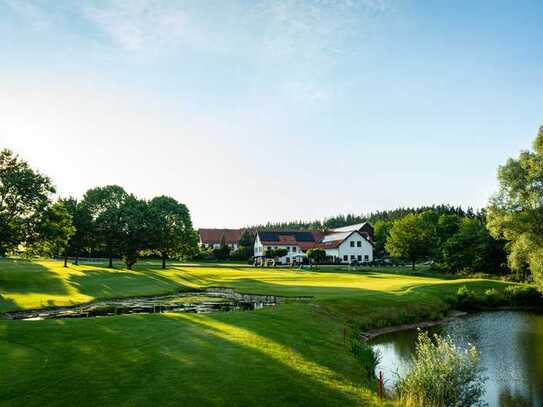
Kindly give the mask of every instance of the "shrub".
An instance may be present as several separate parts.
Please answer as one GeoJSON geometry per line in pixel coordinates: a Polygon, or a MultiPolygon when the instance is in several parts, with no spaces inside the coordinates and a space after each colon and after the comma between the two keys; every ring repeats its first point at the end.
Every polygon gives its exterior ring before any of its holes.
{"type": "Polygon", "coordinates": [[[540,294],[535,287],[531,286],[519,285],[512,285],[505,288],[504,292],[505,298],[510,304],[515,306],[526,305],[535,305],[542,302],[541,294],[540,294]]]}
{"type": "Polygon", "coordinates": [[[502,304],[505,302],[505,298],[503,293],[499,291],[494,288],[490,288],[492,289],[487,289],[484,294],[485,298],[485,303],[489,305],[494,306],[502,304]]]}
{"type": "Polygon", "coordinates": [[[426,332],[419,332],[418,340],[412,369],[405,377],[399,380],[395,387],[396,394],[402,406],[413,407],[424,407],[428,406],[441,407],[451,407],[461,406],[466,407],[482,405],[481,398],[484,393],[484,383],[486,379],[482,376],[482,372],[478,365],[478,352],[472,344],[465,350],[458,348],[449,337],[434,336],[434,344],[426,332]]]}
{"type": "Polygon", "coordinates": [[[465,286],[463,286],[458,289],[457,293],[457,297],[458,305],[459,306],[463,308],[467,308],[475,306],[478,302],[478,299],[475,293],[471,290],[465,286]]]}

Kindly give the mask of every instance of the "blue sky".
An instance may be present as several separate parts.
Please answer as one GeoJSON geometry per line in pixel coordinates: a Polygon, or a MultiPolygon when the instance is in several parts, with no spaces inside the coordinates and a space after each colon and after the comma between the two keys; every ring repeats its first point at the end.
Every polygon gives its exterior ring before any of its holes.
{"type": "Polygon", "coordinates": [[[0,0],[0,146],[11,148],[54,179],[60,194],[79,196],[94,185],[117,183],[141,197],[168,194],[189,205],[196,227],[233,227],[281,220],[322,218],[341,213],[358,213],[405,206],[439,203],[483,207],[496,187],[496,167],[529,146],[543,120],[543,1],[398,1],[378,0],[264,1],[44,1],[0,0]]]}

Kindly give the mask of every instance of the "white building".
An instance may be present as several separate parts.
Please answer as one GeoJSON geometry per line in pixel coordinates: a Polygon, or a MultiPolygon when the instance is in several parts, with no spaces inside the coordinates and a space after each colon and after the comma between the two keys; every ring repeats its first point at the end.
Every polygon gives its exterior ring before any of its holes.
{"type": "Polygon", "coordinates": [[[257,231],[254,248],[254,259],[262,259],[266,257],[266,250],[282,248],[286,250],[286,255],[277,260],[282,264],[289,264],[293,262],[299,262],[304,259],[306,251],[312,248],[321,248],[325,250],[329,262],[348,264],[355,262],[360,263],[365,263],[373,261],[373,229],[369,223],[364,223],[331,230],[325,233],[318,231],[257,231]]]}

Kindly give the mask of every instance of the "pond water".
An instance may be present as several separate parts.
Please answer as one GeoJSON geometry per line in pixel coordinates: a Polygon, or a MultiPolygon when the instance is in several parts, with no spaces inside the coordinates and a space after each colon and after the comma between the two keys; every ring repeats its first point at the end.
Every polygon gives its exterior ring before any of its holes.
{"type": "Polygon", "coordinates": [[[260,309],[266,306],[274,306],[279,299],[271,296],[241,295],[231,291],[210,292],[180,293],[176,294],[152,297],[144,297],[108,300],[75,306],[10,312],[3,314],[3,318],[22,320],[33,320],[73,318],[98,317],[140,313],[160,313],[165,312],[198,313],[244,311],[260,309]]]}
{"type": "MultiPolygon", "coordinates": [[[[543,406],[543,314],[518,311],[498,311],[475,314],[458,319],[444,325],[427,329],[431,333],[450,335],[457,344],[464,346],[467,342],[475,344],[479,351],[481,365],[485,370],[484,375],[488,377],[484,399],[490,407],[498,406],[503,407],[543,406]]],[[[377,370],[382,370],[387,388],[391,388],[398,377],[408,372],[417,336],[417,330],[390,333],[376,338],[370,343],[382,353],[382,360],[377,370]]]]}

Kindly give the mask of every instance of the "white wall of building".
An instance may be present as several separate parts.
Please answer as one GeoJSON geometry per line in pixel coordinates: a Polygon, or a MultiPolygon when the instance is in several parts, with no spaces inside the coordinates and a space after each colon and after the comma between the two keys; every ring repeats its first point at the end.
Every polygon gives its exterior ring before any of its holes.
{"type": "MultiPolygon", "coordinates": [[[[373,246],[358,232],[354,232],[349,236],[336,248],[326,249],[327,256],[338,258],[341,263],[350,263],[354,261],[360,262],[369,262],[373,261],[373,246]]],[[[263,245],[257,235],[254,246],[254,257],[260,257],[264,256],[268,248],[276,249],[277,248],[283,248],[288,249],[287,255],[277,259],[279,262],[285,264],[291,263],[296,256],[295,255],[302,252],[299,246],[291,244],[281,244],[263,245]]]]}
{"type": "Polygon", "coordinates": [[[345,262],[350,263],[355,260],[359,262],[369,262],[373,261],[373,247],[359,232],[355,232],[348,237],[338,248],[338,256],[341,262],[345,262]],[[355,243],[353,248],[351,242],[355,243]],[[346,261],[344,256],[348,256],[346,261]]]}

